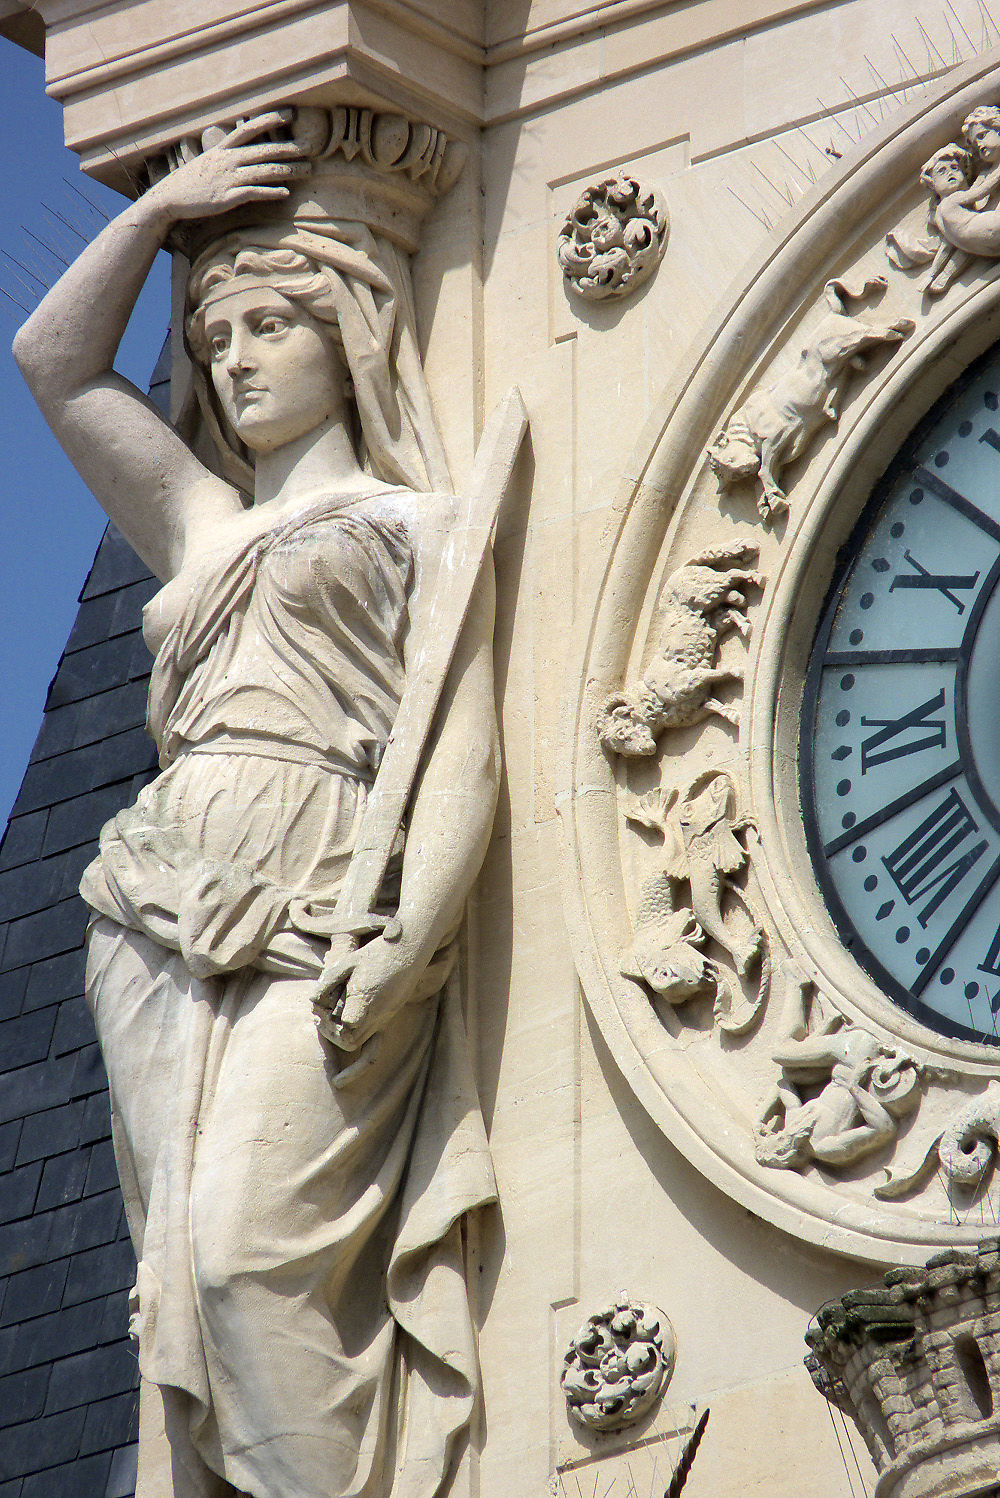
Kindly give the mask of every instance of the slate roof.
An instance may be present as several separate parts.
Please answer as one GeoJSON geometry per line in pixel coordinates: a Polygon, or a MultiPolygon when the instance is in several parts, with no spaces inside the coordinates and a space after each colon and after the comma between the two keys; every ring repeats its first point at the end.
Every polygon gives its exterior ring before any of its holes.
{"type": "MultiPolygon", "coordinates": [[[[43,722],[0,849],[0,1498],[130,1498],[135,1489],[137,1377],[135,1350],[127,1338],[127,1294],[136,1272],[112,1152],[106,1078],[83,992],[87,911],[75,890],[81,871],[94,854],[100,827],[152,777],[156,752],[143,727],[150,658],[139,632],[141,609],[157,585],[121,536],[109,526],[81,594],[80,608],[47,698],[43,722]]],[[[165,382],[154,376],[153,399],[165,399],[165,382]]]]}

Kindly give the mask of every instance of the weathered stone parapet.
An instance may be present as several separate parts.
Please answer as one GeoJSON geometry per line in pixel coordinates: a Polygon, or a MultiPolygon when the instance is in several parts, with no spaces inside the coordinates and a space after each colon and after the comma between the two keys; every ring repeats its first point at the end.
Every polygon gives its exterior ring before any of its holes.
{"type": "Polygon", "coordinates": [[[890,1271],[878,1286],[857,1290],[820,1309],[806,1339],[812,1351],[806,1362],[819,1390],[855,1418],[880,1473],[876,1498],[967,1498],[994,1493],[1000,1485],[1000,1313],[1000,1240],[989,1240],[976,1251],[950,1251],[933,1257],[924,1269],[903,1268],[890,1271]]]}

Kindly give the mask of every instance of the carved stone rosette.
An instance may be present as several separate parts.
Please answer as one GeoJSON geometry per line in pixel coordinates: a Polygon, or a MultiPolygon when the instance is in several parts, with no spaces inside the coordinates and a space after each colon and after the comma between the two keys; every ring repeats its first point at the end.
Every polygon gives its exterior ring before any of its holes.
{"type": "Polygon", "coordinates": [[[805,1361],[821,1393],[853,1415],[879,1472],[876,1498],[966,1498],[995,1491],[1000,1464],[1000,1432],[996,1412],[1000,1391],[1000,1244],[992,1240],[973,1252],[948,1251],[930,1260],[925,1269],[891,1270],[880,1285],[854,1292],[820,1310],[806,1339],[813,1352],[805,1361]]]}
{"type": "Polygon", "coordinates": [[[565,830],[567,911],[587,1003],[619,1067],[652,1117],[691,1162],[748,1209],[804,1240],[871,1261],[922,1264],[933,1252],[975,1244],[983,1221],[999,1214],[1000,1055],[995,1047],[935,1033],[890,1000],[841,940],[820,889],[806,840],[798,775],[805,672],[838,553],[853,531],[876,482],[931,406],[1000,334],[1000,258],[980,254],[933,295],[887,243],[925,204],[919,166],[954,140],[963,119],[990,204],[1000,192],[984,181],[990,149],[1000,154],[1000,113],[986,109],[996,141],[968,134],[974,112],[1000,98],[1000,75],[981,59],[939,81],[936,97],[901,112],[855,156],[834,166],[822,192],[801,206],[697,343],[654,409],[614,504],[621,521],[568,687],[574,728],[560,800],[565,830]]]}
{"type": "Polygon", "coordinates": [[[653,1408],[670,1379],[675,1359],[675,1340],[669,1320],[658,1308],[632,1300],[624,1291],[614,1303],[591,1316],[574,1336],[565,1355],[560,1381],[571,1417],[594,1431],[612,1431],[634,1424],[653,1408]]]}
{"type": "Polygon", "coordinates": [[[587,186],[563,224],[556,253],[568,287],[582,298],[594,301],[621,297],[633,291],[653,274],[662,259],[669,232],[669,214],[661,192],[622,172],[587,186]]]}

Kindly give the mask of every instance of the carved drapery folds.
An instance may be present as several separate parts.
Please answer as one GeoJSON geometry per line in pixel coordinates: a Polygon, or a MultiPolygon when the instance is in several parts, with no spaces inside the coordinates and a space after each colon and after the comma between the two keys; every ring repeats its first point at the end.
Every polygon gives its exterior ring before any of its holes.
{"type": "Polygon", "coordinates": [[[974,210],[985,233],[1000,186],[987,176],[1000,156],[1000,80],[982,61],[940,82],[937,97],[887,123],[880,140],[833,168],[825,186],[769,246],[673,379],[629,462],[617,503],[622,517],[573,677],[576,723],[563,810],[567,834],[568,910],[588,1003],[620,1069],[651,1114],[684,1153],[745,1206],[801,1237],[875,1260],[922,1263],[932,1251],[974,1241],[981,1220],[999,1209],[997,1050],[932,1033],[889,1001],[840,941],[813,873],[804,833],[798,778],[804,671],[835,562],[878,478],[932,404],[994,339],[1000,292],[996,255],[983,248],[931,296],[897,249],[923,202],[915,168],[953,142],[961,120],[985,211],[974,210]]]}
{"type": "Polygon", "coordinates": [[[594,1431],[612,1431],[634,1424],[650,1411],[662,1395],[672,1374],[675,1356],[675,1339],[669,1319],[656,1307],[634,1300],[624,1290],[615,1302],[590,1316],[572,1339],[564,1357],[560,1382],[572,1419],[594,1431]]]}

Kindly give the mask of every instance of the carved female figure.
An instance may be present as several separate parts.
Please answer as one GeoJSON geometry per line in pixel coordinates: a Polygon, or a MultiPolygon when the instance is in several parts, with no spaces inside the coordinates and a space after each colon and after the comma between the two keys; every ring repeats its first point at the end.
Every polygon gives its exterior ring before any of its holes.
{"type": "Polygon", "coordinates": [[[92,910],[87,988],[111,1082],[116,1150],[139,1267],[133,1321],[141,1353],[139,1498],[429,1497],[443,1486],[475,1395],[476,1361],[462,1264],[461,1221],[494,1191],[451,970],[462,907],[489,838],[498,774],[492,676],[492,582],[480,576],[379,904],[397,921],[356,949],[342,993],[323,970],[338,934],[334,906],[422,633],[455,508],[394,269],[397,253],[362,221],[277,218],[224,235],[197,256],[189,279],[186,337],[199,369],[206,417],[225,439],[229,474],[253,474],[253,499],[204,467],[144,397],[112,370],[117,344],[153,258],[173,226],[238,210],[267,217],[312,170],[300,144],[265,138],[290,117],[280,111],[244,124],[158,182],[99,236],[43,301],[16,339],[16,357],[57,436],[109,514],[164,584],[145,612],[145,635],[155,655],[148,714],[163,773],[106,827],[81,889],[92,910]]]}

